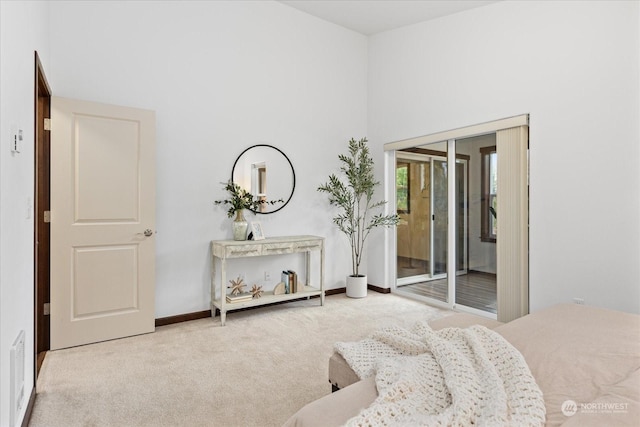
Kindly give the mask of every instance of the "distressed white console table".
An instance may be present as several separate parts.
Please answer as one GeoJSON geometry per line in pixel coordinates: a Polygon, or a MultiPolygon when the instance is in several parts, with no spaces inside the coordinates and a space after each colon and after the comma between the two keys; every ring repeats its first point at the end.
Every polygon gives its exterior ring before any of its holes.
{"type": "Polygon", "coordinates": [[[216,308],[220,310],[221,324],[225,325],[227,311],[264,305],[276,302],[293,300],[320,295],[320,305],[324,305],[324,237],[304,235],[300,236],[275,237],[256,241],[246,241],[224,240],[211,242],[212,259],[211,276],[211,303],[212,317],[215,316],[216,308]],[[306,253],[306,282],[302,282],[301,277],[298,278],[298,292],[294,293],[274,295],[272,291],[264,292],[260,298],[255,298],[248,301],[231,303],[226,301],[227,288],[226,265],[228,259],[288,254],[293,253],[306,253]],[[319,282],[316,286],[311,284],[311,254],[315,251],[319,252],[320,263],[319,282]],[[220,260],[220,281],[216,287],[216,259],[220,260]]]}

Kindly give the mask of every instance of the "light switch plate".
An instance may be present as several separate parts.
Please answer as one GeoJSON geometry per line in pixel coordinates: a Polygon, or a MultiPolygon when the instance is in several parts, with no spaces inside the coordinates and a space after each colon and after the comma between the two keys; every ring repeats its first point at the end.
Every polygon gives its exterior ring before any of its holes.
{"type": "Polygon", "coordinates": [[[16,153],[20,153],[22,151],[23,141],[23,131],[22,129],[18,129],[18,130],[14,132],[12,139],[12,152],[16,153]]]}

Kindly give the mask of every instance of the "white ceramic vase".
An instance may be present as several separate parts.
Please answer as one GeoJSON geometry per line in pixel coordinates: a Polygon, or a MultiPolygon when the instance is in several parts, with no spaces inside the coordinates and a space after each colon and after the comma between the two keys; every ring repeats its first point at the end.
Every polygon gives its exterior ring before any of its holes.
{"type": "Polygon", "coordinates": [[[367,296],[367,275],[360,275],[358,276],[347,276],[346,283],[346,291],[347,297],[356,298],[362,298],[367,296]]]}
{"type": "Polygon", "coordinates": [[[248,224],[244,217],[243,210],[237,210],[236,213],[236,217],[233,222],[232,225],[233,236],[234,240],[246,240],[248,224]]]}

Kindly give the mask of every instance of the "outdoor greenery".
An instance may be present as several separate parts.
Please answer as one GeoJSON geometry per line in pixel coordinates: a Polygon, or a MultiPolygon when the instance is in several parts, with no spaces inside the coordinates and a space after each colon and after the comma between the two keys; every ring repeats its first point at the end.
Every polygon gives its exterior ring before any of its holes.
{"type": "Polygon", "coordinates": [[[334,174],[330,174],[328,182],[318,187],[317,191],[327,193],[330,205],[340,208],[340,212],[333,219],[339,230],[343,232],[350,240],[352,259],[352,276],[359,276],[359,268],[362,259],[365,242],[372,229],[381,226],[396,226],[400,218],[396,214],[390,215],[376,214],[372,213],[385,205],[386,201],[373,202],[375,188],[380,183],[374,179],[374,162],[370,155],[366,137],[358,141],[352,138],[349,142],[349,155],[339,154],[339,159],[342,163],[341,170],[344,176],[344,180],[339,178],[334,174]]]}
{"type": "Polygon", "coordinates": [[[410,204],[409,185],[410,181],[409,176],[410,163],[402,163],[398,162],[396,169],[396,187],[397,213],[409,213],[410,209],[410,204]]]}

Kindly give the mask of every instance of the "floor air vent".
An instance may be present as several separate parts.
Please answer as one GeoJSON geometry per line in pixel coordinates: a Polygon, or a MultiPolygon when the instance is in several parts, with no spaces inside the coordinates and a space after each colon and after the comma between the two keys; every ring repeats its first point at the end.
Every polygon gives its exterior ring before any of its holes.
{"type": "Polygon", "coordinates": [[[10,388],[10,425],[15,427],[17,418],[20,413],[22,408],[25,390],[24,385],[25,361],[25,334],[23,329],[18,335],[11,348],[10,363],[10,377],[11,381],[10,388]]]}

